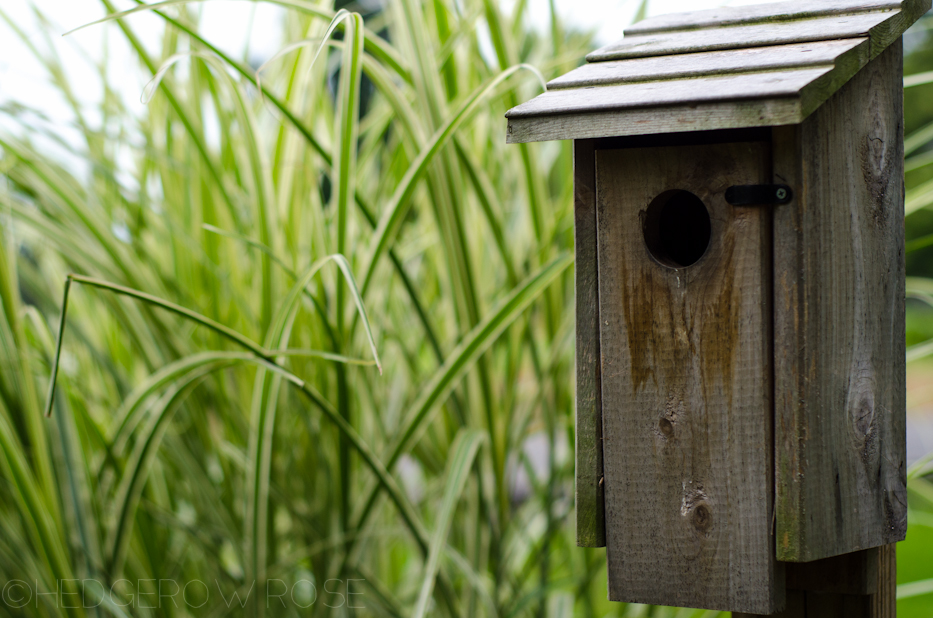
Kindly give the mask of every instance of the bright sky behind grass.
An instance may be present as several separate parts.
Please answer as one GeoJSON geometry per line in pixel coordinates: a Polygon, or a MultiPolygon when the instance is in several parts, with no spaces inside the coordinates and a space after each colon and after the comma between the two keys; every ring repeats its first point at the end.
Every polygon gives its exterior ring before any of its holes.
{"type": "MultiPolygon", "coordinates": [[[[100,100],[101,82],[96,64],[106,53],[109,58],[105,66],[112,83],[120,83],[124,91],[120,93],[127,105],[140,105],[139,96],[148,79],[138,67],[122,35],[113,24],[97,25],[62,38],[61,33],[104,16],[103,5],[97,0],[36,0],[36,4],[51,22],[44,26],[34,17],[29,0],[13,0],[0,4],[0,9],[43,50],[50,41],[58,53],[67,73],[78,86],[75,96],[82,102],[91,103],[100,100]]],[[[210,41],[242,58],[248,46],[250,60],[263,62],[279,49],[279,26],[285,11],[275,5],[238,0],[211,0],[195,4],[202,12],[202,31],[210,41]]],[[[56,90],[46,85],[48,76],[26,47],[4,21],[0,19],[0,104],[13,101],[41,110],[55,120],[70,118],[67,109],[56,90]]],[[[621,35],[621,30],[633,19],[639,0],[556,0],[558,12],[565,23],[583,29],[596,29],[600,43],[610,42],[621,35]]],[[[158,49],[163,23],[158,17],[144,13],[130,16],[128,20],[149,49],[158,49]]],[[[723,0],[656,0],[649,4],[649,15],[724,5],[723,0]]],[[[543,31],[547,31],[549,20],[548,0],[529,0],[529,17],[543,31]]],[[[732,0],[727,4],[751,4],[756,0],[732,0]]],[[[118,8],[131,8],[134,3],[117,1],[118,8]]],[[[507,11],[512,1],[506,0],[504,7],[507,11]]]]}
{"type": "MultiPolygon", "coordinates": [[[[117,94],[130,112],[142,112],[141,95],[151,76],[141,69],[121,31],[114,23],[98,24],[62,38],[63,33],[106,16],[101,0],[0,0],[0,130],[22,135],[24,125],[30,127],[30,139],[43,149],[60,153],[59,159],[80,177],[86,174],[84,158],[67,152],[56,139],[83,150],[79,131],[74,128],[74,117],[60,90],[50,84],[46,70],[6,21],[13,22],[42,53],[54,49],[91,126],[99,129],[101,120],[98,110],[104,81],[118,90],[117,94]],[[12,117],[7,109],[12,103],[32,110],[12,117]],[[43,24],[31,7],[36,6],[49,22],[43,24]]],[[[244,0],[208,0],[191,4],[201,12],[201,31],[205,38],[236,58],[247,57],[254,67],[264,62],[280,49],[281,20],[287,12],[274,4],[244,0]]],[[[566,26],[597,31],[597,44],[604,44],[617,39],[636,14],[640,0],[555,0],[558,13],[566,26]]],[[[650,0],[648,15],[700,9],[726,5],[753,4],[761,0],[650,0]]],[[[160,50],[164,23],[159,17],[144,11],[125,18],[149,50],[160,50]]],[[[549,32],[549,0],[528,0],[528,18],[539,31],[549,32]]],[[[116,139],[112,147],[127,149],[116,156],[127,169],[134,165],[132,153],[116,139]]],[[[110,135],[126,131],[130,127],[110,126],[102,128],[110,135]]],[[[113,0],[121,11],[137,5],[128,0],[113,0]]],[[[187,62],[178,62],[171,70],[175,72],[187,71],[187,62]]],[[[386,0],[359,0],[365,6],[376,6],[386,0]]],[[[505,13],[511,10],[514,0],[502,0],[505,13]]],[[[214,141],[210,131],[213,123],[206,124],[208,142],[214,141]]],[[[131,187],[131,175],[120,174],[131,187]]],[[[179,9],[170,7],[165,10],[173,13],[179,9]]]]}

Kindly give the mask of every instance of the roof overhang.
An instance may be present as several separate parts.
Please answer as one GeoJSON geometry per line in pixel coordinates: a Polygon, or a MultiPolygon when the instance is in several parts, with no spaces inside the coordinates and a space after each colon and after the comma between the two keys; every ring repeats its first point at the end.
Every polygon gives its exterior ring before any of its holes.
{"type": "Polygon", "coordinates": [[[508,143],[514,143],[799,124],[862,68],[900,37],[903,31],[931,7],[931,0],[832,0],[815,3],[785,2],[666,15],[644,20],[625,30],[623,39],[589,54],[585,65],[548,83],[546,93],[508,111],[508,143]]]}

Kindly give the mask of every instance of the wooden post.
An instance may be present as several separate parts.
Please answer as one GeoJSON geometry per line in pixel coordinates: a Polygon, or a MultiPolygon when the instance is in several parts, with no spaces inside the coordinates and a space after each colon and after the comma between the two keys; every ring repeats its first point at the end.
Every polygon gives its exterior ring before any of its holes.
{"type": "MultiPolygon", "coordinates": [[[[896,575],[895,544],[882,547],[806,563],[790,563],[786,565],[787,589],[787,604],[784,610],[774,615],[774,618],[896,618],[896,575]]],[[[735,612],[732,618],[755,618],[755,615],[735,612]]]]}

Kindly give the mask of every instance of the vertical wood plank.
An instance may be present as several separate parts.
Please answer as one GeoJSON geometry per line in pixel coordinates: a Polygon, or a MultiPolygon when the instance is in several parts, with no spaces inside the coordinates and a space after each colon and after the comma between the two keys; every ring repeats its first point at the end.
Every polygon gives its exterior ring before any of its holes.
{"type": "Polygon", "coordinates": [[[576,307],[576,464],[575,468],[577,545],[583,547],[605,547],[602,424],[600,380],[599,315],[596,227],[595,156],[593,140],[574,140],[575,279],[576,307]]]}
{"type": "Polygon", "coordinates": [[[734,208],[724,201],[724,191],[731,185],[769,183],[771,175],[769,146],[761,142],[596,151],[600,324],[609,595],[611,600],[770,614],[784,604],[783,569],[775,562],[772,529],[773,485],[770,282],[770,208],[734,208]],[[689,190],[704,202],[711,220],[711,243],[700,261],[683,269],[664,266],[649,255],[643,232],[644,211],[656,196],[671,189],[689,190]]]}
{"type": "Polygon", "coordinates": [[[877,593],[872,595],[870,613],[871,618],[896,618],[896,543],[879,547],[877,593]]]}
{"type": "Polygon", "coordinates": [[[900,40],[865,67],[801,125],[774,129],[774,179],[795,188],[794,202],[774,209],[775,438],[777,558],[784,561],[805,562],[903,540],[906,528],[903,182],[902,53],[900,40]]]}

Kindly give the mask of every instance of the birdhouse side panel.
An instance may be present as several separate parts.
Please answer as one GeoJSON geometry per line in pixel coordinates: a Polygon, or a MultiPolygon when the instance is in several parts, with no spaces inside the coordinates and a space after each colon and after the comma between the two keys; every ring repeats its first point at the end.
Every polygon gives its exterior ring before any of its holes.
{"type": "Polygon", "coordinates": [[[594,140],[574,140],[575,286],[576,312],[576,396],[575,473],[577,545],[583,547],[605,547],[602,425],[600,379],[599,320],[596,226],[595,155],[594,140]]]}
{"type": "Polygon", "coordinates": [[[905,369],[902,48],[899,40],[869,64],[799,126],[774,129],[774,181],[794,186],[795,200],[774,210],[775,438],[777,508],[776,523],[778,560],[806,562],[903,540],[906,528],[905,369]]]}

